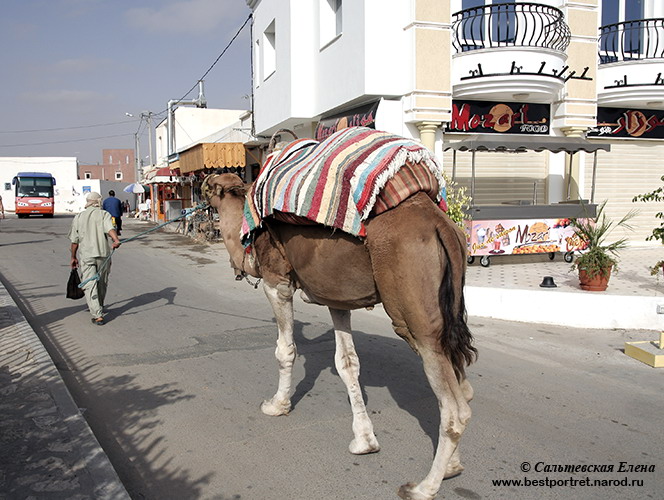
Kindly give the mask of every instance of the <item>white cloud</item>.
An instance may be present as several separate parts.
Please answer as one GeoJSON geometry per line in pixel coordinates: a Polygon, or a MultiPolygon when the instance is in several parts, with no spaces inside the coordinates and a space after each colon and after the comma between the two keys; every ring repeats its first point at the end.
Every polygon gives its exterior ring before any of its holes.
{"type": "Polygon", "coordinates": [[[73,58],[71,59],[64,59],[53,63],[50,67],[51,71],[56,73],[71,74],[83,74],[92,72],[104,67],[107,67],[111,65],[110,60],[106,59],[84,58],[73,58]]]}
{"type": "Polygon", "coordinates": [[[133,27],[146,30],[153,33],[199,35],[209,33],[230,21],[238,19],[244,11],[249,12],[243,0],[186,0],[171,3],[159,9],[153,8],[133,8],[128,10],[125,15],[128,22],[133,27]]]}
{"type": "Polygon", "coordinates": [[[24,101],[48,105],[53,104],[76,105],[91,103],[97,103],[112,100],[113,96],[94,91],[86,90],[68,90],[62,89],[60,90],[48,90],[41,92],[29,92],[21,94],[20,98],[24,101]]]}

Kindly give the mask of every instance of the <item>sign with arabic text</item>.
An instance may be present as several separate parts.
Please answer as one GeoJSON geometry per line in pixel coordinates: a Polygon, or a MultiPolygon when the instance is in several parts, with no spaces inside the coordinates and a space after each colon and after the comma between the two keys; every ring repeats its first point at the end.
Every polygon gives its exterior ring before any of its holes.
{"type": "Polygon", "coordinates": [[[631,137],[659,139],[664,138],[664,110],[652,110],[621,108],[598,107],[597,114],[597,126],[589,130],[587,134],[588,137],[631,137]]]}
{"type": "Polygon", "coordinates": [[[550,108],[549,104],[523,103],[511,103],[480,101],[465,101],[453,100],[452,117],[446,132],[460,132],[518,134],[541,135],[548,135],[550,128],[550,108]]]}

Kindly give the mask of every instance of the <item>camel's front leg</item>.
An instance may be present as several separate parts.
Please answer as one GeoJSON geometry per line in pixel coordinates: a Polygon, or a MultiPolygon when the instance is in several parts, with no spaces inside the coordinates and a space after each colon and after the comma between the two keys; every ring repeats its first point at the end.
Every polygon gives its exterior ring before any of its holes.
{"type": "Polygon", "coordinates": [[[335,366],[341,378],[346,385],[353,414],[353,421],[352,426],[354,437],[349,446],[350,452],[354,454],[365,454],[379,451],[380,447],[373,430],[373,425],[367,413],[359,382],[359,360],[353,343],[350,322],[350,311],[337,310],[330,308],[330,312],[334,324],[336,345],[335,360],[335,366]]]}
{"type": "Polygon", "coordinates": [[[273,309],[278,327],[278,337],[275,355],[279,365],[279,379],[277,392],[270,400],[266,400],[261,404],[261,409],[266,415],[276,416],[288,414],[291,408],[290,398],[292,382],[292,369],[296,354],[296,348],[293,337],[293,326],[294,322],[293,309],[293,295],[295,290],[290,284],[281,284],[274,286],[264,283],[264,289],[265,293],[273,309]]]}

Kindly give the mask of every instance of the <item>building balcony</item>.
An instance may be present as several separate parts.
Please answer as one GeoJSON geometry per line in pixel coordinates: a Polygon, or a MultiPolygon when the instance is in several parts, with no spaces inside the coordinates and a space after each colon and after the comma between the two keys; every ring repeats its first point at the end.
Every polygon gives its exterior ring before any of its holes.
{"type": "Polygon", "coordinates": [[[643,19],[607,25],[600,28],[599,47],[598,91],[598,102],[599,106],[618,107],[649,108],[664,109],[664,19],[643,19]]]}
{"type": "Polygon", "coordinates": [[[452,60],[453,69],[452,74],[453,98],[458,99],[495,100],[537,102],[551,102],[559,97],[566,81],[573,77],[585,77],[585,71],[579,76],[566,65],[567,56],[565,52],[570,42],[570,32],[562,11],[550,6],[532,3],[512,3],[508,4],[494,4],[467,9],[453,14],[453,44],[455,51],[452,60]]]}

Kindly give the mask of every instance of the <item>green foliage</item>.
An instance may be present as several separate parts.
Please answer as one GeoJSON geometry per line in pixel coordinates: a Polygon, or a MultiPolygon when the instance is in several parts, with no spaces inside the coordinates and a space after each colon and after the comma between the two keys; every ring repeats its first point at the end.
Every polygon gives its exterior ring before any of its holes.
{"type": "Polygon", "coordinates": [[[471,202],[471,197],[467,193],[466,187],[461,186],[450,178],[445,174],[443,174],[446,183],[447,199],[448,210],[447,215],[459,226],[463,228],[467,209],[469,209],[471,202]]]}
{"type": "MultiPolygon", "coordinates": [[[[649,193],[638,195],[633,198],[631,202],[636,202],[640,201],[645,202],[659,202],[664,201],[664,186],[660,186],[660,187],[649,193]]],[[[664,212],[658,212],[655,217],[662,220],[659,225],[660,226],[654,228],[650,236],[647,237],[646,240],[659,240],[664,244],[664,212]]],[[[664,181],[664,176],[662,176],[660,180],[664,181]]]]}
{"type": "Polygon", "coordinates": [[[598,206],[595,218],[571,218],[571,224],[575,232],[587,245],[587,251],[578,257],[572,265],[572,269],[584,269],[591,279],[600,274],[607,276],[612,266],[617,272],[618,252],[627,247],[627,238],[621,238],[611,243],[606,242],[609,235],[616,227],[623,227],[629,229],[633,229],[629,222],[639,212],[632,210],[616,223],[605,214],[606,200],[598,206]]]}

